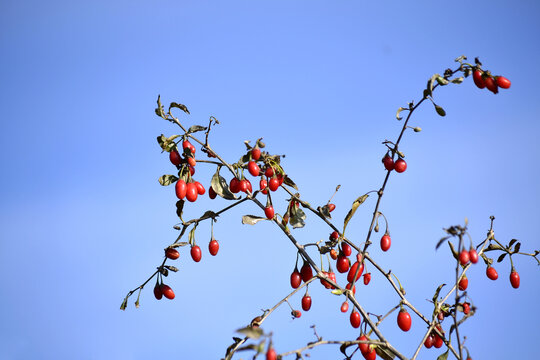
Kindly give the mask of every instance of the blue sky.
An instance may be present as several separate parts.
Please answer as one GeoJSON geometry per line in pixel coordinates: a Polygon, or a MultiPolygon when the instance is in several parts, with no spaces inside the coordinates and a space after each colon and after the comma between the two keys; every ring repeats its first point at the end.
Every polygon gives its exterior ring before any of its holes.
{"type": "MultiPolygon", "coordinates": [[[[187,104],[192,114],[182,120],[187,124],[205,124],[211,114],[222,122],[211,136],[213,147],[232,163],[244,152],[243,141],[264,137],[269,152],[287,154],[283,167],[299,186],[303,198],[314,204],[324,204],[339,183],[334,219],[339,225],[356,197],[380,186],[385,175],[380,161],[384,139],[396,139],[401,125],[395,119],[395,109],[419,98],[429,76],[452,66],[458,55],[479,56],[485,67],[512,80],[512,87],[496,95],[477,89],[470,81],[436,91],[435,99],[448,113],[441,119],[428,104],[418,111],[410,125],[423,127],[422,133],[407,133],[401,145],[408,163],[407,172],[391,177],[381,209],[390,220],[393,242],[390,252],[370,251],[379,263],[399,275],[412,302],[428,314],[433,291],[440,282],[450,282],[454,273],[447,252],[433,250],[443,228],[469,219],[471,236],[477,244],[489,228],[489,215],[496,215],[495,232],[499,240],[521,239],[523,251],[540,248],[536,225],[539,214],[538,113],[539,6],[535,1],[418,2],[232,1],[114,1],[4,1],[0,3],[0,78],[1,132],[0,270],[4,276],[0,308],[0,356],[4,359],[141,359],[167,357],[210,359],[222,357],[235,331],[285,295],[296,255],[289,241],[267,222],[250,228],[239,223],[243,214],[260,212],[251,204],[222,216],[213,229],[222,249],[216,258],[204,251],[201,263],[194,264],[184,250],[178,263],[181,271],[166,280],[178,295],[174,301],[155,301],[149,288],[141,294],[141,309],[117,310],[126,292],[145,280],[162,259],[162,249],[175,240],[174,190],[158,185],[158,176],[174,171],[155,141],[156,135],[178,133],[172,125],[154,116],[155,98],[187,104]]],[[[481,263],[469,271],[469,292],[479,312],[462,327],[473,358],[532,358],[538,333],[538,266],[529,258],[516,259],[522,287],[516,291],[509,286],[507,261],[497,265],[500,277],[495,283],[486,279],[481,263]]],[[[278,353],[297,348],[312,340],[312,323],[324,339],[353,339],[358,335],[338,309],[342,300],[312,285],[313,309],[292,322],[286,307],[276,312],[263,328],[272,332],[278,353]]],[[[368,310],[379,314],[399,302],[382,277],[374,275],[370,286],[361,288],[360,300],[368,310]]],[[[414,316],[412,330],[404,335],[391,319],[380,326],[397,348],[411,355],[424,328],[414,316]]],[[[347,234],[358,243],[364,239],[374,202],[370,199],[357,212],[347,234]]],[[[302,243],[325,239],[329,229],[308,214],[307,227],[293,232],[302,243]]],[[[200,216],[206,209],[220,209],[226,201],[203,199],[186,209],[186,217],[200,216]]],[[[327,347],[310,352],[313,359],[335,358],[339,349],[327,347]]],[[[197,238],[205,251],[211,233],[208,224],[200,225],[197,238]]],[[[214,169],[200,166],[195,176],[207,187],[214,169]]],[[[422,351],[420,359],[436,358],[441,351],[422,351]]],[[[283,210],[285,196],[273,199],[283,210]]],[[[301,295],[291,301],[299,307],[301,295]]]]}

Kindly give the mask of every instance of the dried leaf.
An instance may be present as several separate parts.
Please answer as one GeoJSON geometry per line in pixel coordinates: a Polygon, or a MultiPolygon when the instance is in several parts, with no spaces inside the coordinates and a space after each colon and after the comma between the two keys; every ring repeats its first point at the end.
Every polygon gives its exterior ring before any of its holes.
{"type": "Polygon", "coordinates": [[[455,78],[450,81],[455,84],[460,84],[464,81],[464,77],[457,77],[459,78],[455,78]]]}
{"type": "Polygon", "coordinates": [[[448,358],[448,354],[449,350],[446,351],[446,352],[442,354],[438,357],[437,356],[437,360],[447,360],[448,358]]]}
{"type": "Polygon", "coordinates": [[[409,110],[408,109],[403,107],[399,107],[396,114],[396,119],[398,120],[402,120],[402,117],[400,115],[401,111],[405,110],[409,110]]]}
{"type": "Polygon", "coordinates": [[[177,181],[178,179],[179,178],[174,175],[162,175],[158,180],[161,185],[163,186],[167,186],[177,181]]]}
{"type": "Polygon", "coordinates": [[[446,116],[446,114],[445,110],[441,107],[435,104],[434,104],[436,111],[438,114],[439,115],[442,117],[446,116]]]}
{"type": "Polygon", "coordinates": [[[364,194],[356,199],[353,203],[352,207],[349,211],[345,218],[344,223],[343,233],[344,235],[348,222],[349,222],[359,206],[370,196],[368,194],[364,194]]]}
{"type": "Polygon", "coordinates": [[[214,192],[225,199],[230,200],[237,199],[237,198],[230,190],[226,181],[219,173],[220,168],[218,166],[218,168],[216,172],[213,176],[211,180],[211,185],[214,192]]]}
{"type": "Polygon", "coordinates": [[[508,253],[504,253],[502,254],[501,254],[497,260],[498,263],[502,262],[507,254],[508,253]]]}
{"type": "Polygon", "coordinates": [[[283,178],[283,183],[294,188],[296,190],[298,190],[298,188],[297,186],[291,178],[287,175],[286,174],[283,178]]]}
{"type": "Polygon", "coordinates": [[[242,224],[253,225],[260,221],[267,220],[267,218],[266,217],[262,217],[251,215],[244,215],[242,218],[242,224]]]}
{"type": "MultiPolygon", "coordinates": [[[[294,228],[301,228],[305,226],[305,223],[306,215],[302,209],[298,208],[294,210],[294,214],[291,215],[290,219],[290,223],[293,227],[294,228]]],[[[294,204],[292,208],[295,208],[294,204]]]]}
{"type": "Polygon", "coordinates": [[[440,244],[441,246],[443,242],[449,238],[450,238],[450,236],[446,236],[446,237],[441,238],[437,244],[436,247],[436,251],[440,246],[440,244]]]}
{"type": "Polygon", "coordinates": [[[174,102],[171,102],[169,108],[169,113],[171,108],[178,108],[185,112],[185,113],[190,114],[190,113],[186,106],[185,105],[174,102]]]}
{"type": "Polygon", "coordinates": [[[386,348],[381,347],[376,345],[375,350],[378,356],[385,360],[393,360],[395,357],[395,355],[386,348]]]}
{"type": "Polygon", "coordinates": [[[190,127],[187,132],[189,135],[189,133],[193,133],[201,131],[203,131],[207,130],[207,127],[202,126],[198,125],[194,125],[190,127]]]}
{"type": "Polygon", "coordinates": [[[518,253],[520,249],[521,244],[519,241],[515,246],[513,252],[514,253],[518,253]]]}
{"type": "Polygon", "coordinates": [[[436,290],[436,291],[432,299],[434,303],[436,303],[439,296],[440,292],[442,289],[446,284],[441,284],[436,290]]]}
{"type": "Polygon", "coordinates": [[[246,336],[247,337],[254,339],[258,339],[263,333],[263,331],[261,328],[245,327],[246,328],[242,328],[235,331],[246,336]]]}

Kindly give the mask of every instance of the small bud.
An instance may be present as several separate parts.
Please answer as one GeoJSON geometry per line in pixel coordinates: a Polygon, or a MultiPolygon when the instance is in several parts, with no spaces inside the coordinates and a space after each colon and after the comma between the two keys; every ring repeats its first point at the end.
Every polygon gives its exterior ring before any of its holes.
{"type": "Polygon", "coordinates": [[[413,132],[420,132],[423,130],[419,127],[415,127],[413,130],[415,131],[413,132]]]}

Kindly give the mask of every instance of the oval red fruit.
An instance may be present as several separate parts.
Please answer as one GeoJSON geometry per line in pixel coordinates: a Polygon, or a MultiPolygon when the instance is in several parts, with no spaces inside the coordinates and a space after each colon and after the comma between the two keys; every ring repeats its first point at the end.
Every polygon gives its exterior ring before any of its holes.
{"type": "Polygon", "coordinates": [[[506,78],[502,76],[497,76],[496,79],[496,84],[501,88],[507,89],[510,88],[511,84],[511,82],[506,78]]]}
{"type": "Polygon", "coordinates": [[[307,295],[304,295],[301,302],[302,308],[305,311],[309,311],[311,307],[312,303],[312,297],[306,294],[307,295]]]}
{"type": "Polygon", "coordinates": [[[190,176],[191,175],[192,177],[195,173],[195,168],[193,166],[189,165],[190,176]]]}
{"type": "Polygon", "coordinates": [[[364,264],[357,261],[352,265],[350,269],[347,277],[347,281],[350,283],[357,281],[362,274],[362,273],[364,269],[364,264]],[[358,268],[358,274],[356,277],[356,279],[354,276],[357,270],[358,268]]]}
{"type": "Polygon", "coordinates": [[[267,188],[268,184],[266,179],[261,179],[259,185],[260,185],[260,189],[263,194],[267,194],[268,193],[268,189],[267,188]]]}
{"type": "Polygon", "coordinates": [[[383,235],[380,242],[380,246],[382,250],[386,252],[390,248],[391,244],[391,239],[389,235],[385,234],[386,235],[383,235]]]}
{"type": "Polygon", "coordinates": [[[371,274],[369,273],[365,273],[363,277],[364,277],[364,285],[368,285],[369,284],[371,279],[371,274]]]}
{"type": "Polygon", "coordinates": [[[303,265],[300,271],[302,280],[305,282],[309,281],[313,276],[312,268],[308,262],[304,261],[303,265]]]}
{"type": "Polygon", "coordinates": [[[402,309],[399,313],[397,319],[397,323],[400,329],[405,332],[410,330],[412,321],[409,313],[404,309],[402,309]]]}
{"type": "Polygon", "coordinates": [[[368,351],[366,353],[362,353],[363,357],[367,360],[376,360],[376,356],[377,354],[374,348],[369,347],[368,351]]]}
{"type": "Polygon", "coordinates": [[[191,154],[195,154],[196,150],[196,149],[188,140],[184,140],[182,144],[182,146],[185,150],[185,148],[189,148],[191,152],[191,154]]]}
{"type": "Polygon", "coordinates": [[[265,214],[268,219],[273,219],[274,217],[274,210],[273,206],[267,206],[265,209],[265,214]]]}
{"type": "Polygon", "coordinates": [[[469,314],[470,310],[470,304],[467,302],[466,302],[462,304],[463,309],[463,313],[466,315],[469,314]]]}
{"type": "Polygon", "coordinates": [[[400,158],[395,162],[394,167],[395,171],[399,173],[403,173],[407,168],[407,164],[404,160],[400,158]]]}
{"type": "Polygon", "coordinates": [[[498,278],[498,274],[495,268],[488,266],[488,268],[486,270],[486,274],[489,279],[493,280],[497,280],[498,278]]]}
{"type": "Polygon", "coordinates": [[[183,179],[179,179],[176,183],[175,185],[175,189],[176,195],[179,199],[184,199],[186,195],[187,187],[187,186],[184,180],[183,179]]]}
{"type": "Polygon", "coordinates": [[[165,256],[170,259],[173,260],[175,260],[179,258],[180,257],[180,253],[176,249],[172,248],[168,248],[166,249],[165,250],[165,256]]]}
{"type": "Polygon", "coordinates": [[[249,173],[253,176],[259,176],[260,170],[260,169],[256,162],[254,161],[250,161],[248,164],[248,169],[249,173]]]}
{"type": "Polygon", "coordinates": [[[459,282],[458,284],[459,290],[464,291],[468,288],[468,279],[465,275],[459,282]]]}
{"type": "Polygon", "coordinates": [[[460,252],[459,256],[459,260],[461,264],[462,265],[466,265],[469,261],[469,251],[468,251],[464,249],[460,252]]]}
{"type": "Polygon", "coordinates": [[[498,87],[494,79],[490,76],[486,76],[484,80],[487,88],[492,92],[495,94],[499,93],[498,92],[498,87]]]}
{"type": "Polygon", "coordinates": [[[240,184],[240,180],[238,178],[234,177],[233,177],[230,182],[229,187],[232,193],[237,193],[241,190],[239,188],[240,184]]]}
{"type": "Polygon", "coordinates": [[[444,342],[442,338],[437,334],[434,335],[434,339],[433,346],[436,348],[441,348],[444,342]]]}
{"type": "Polygon", "coordinates": [[[349,269],[350,264],[349,263],[349,259],[345,256],[339,256],[337,260],[336,266],[338,271],[338,272],[343,273],[347,272],[349,269]]]}
{"type": "Polygon", "coordinates": [[[188,164],[193,167],[197,166],[196,165],[196,160],[192,157],[188,157],[187,160],[188,164]]]}
{"type": "Polygon", "coordinates": [[[156,284],[153,291],[154,291],[154,295],[157,300],[161,300],[163,294],[161,290],[160,286],[157,282],[156,284]]]}
{"type": "Polygon", "coordinates": [[[478,261],[479,257],[477,251],[473,248],[471,247],[469,251],[469,258],[471,263],[476,264],[478,261]]]}
{"type": "Polygon", "coordinates": [[[196,181],[194,183],[197,189],[198,195],[203,195],[205,193],[205,189],[203,185],[200,182],[196,181]]]}
{"type": "Polygon", "coordinates": [[[292,310],[291,313],[292,316],[296,318],[300,318],[301,316],[301,312],[298,310],[292,310]]]}
{"type": "Polygon", "coordinates": [[[214,239],[209,242],[209,251],[212,256],[216,256],[219,250],[219,244],[217,240],[215,239],[214,239]]]}
{"type": "Polygon", "coordinates": [[[342,242],[341,247],[342,253],[346,256],[350,256],[352,253],[352,249],[350,245],[344,242],[342,242]]]}
{"type": "Polygon", "coordinates": [[[434,337],[431,335],[429,335],[426,339],[424,343],[425,347],[429,349],[430,348],[433,346],[434,341],[434,337]]]}
{"type": "Polygon", "coordinates": [[[215,199],[217,195],[216,193],[210,185],[209,190],[209,195],[210,199],[215,199]]]}
{"type": "Polygon", "coordinates": [[[197,245],[193,246],[192,245],[190,253],[192,258],[195,262],[199,262],[201,260],[202,256],[202,252],[199,246],[197,245]]]}
{"type": "MultiPolygon", "coordinates": [[[[363,354],[369,351],[369,344],[365,343],[362,343],[358,344],[359,349],[361,352],[363,354]]],[[[357,340],[364,341],[368,341],[369,339],[363,334],[357,338],[357,340]]]]}
{"type": "Polygon", "coordinates": [[[247,192],[252,193],[253,191],[252,186],[250,181],[246,179],[245,178],[246,184],[246,194],[247,192]]]}
{"type": "Polygon", "coordinates": [[[394,169],[395,165],[393,160],[389,155],[385,155],[385,156],[382,161],[384,161],[383,162],[385,169],[390,171],[394,169]]]}
{"type": "Polygon", "coordinates": [[[345,301],[341,306],[340,311],[343,313],[347,312],[349,308],[349,305],[347,301],[345,301]]]}
{"type": "Polygon", "coordinates": [[[162,293],[166,298],[171,300],[175,298],[175,295],[173,291],[168,285],[162,284],[161,283],[160,289],[162,293]]]}
{"type": "Polygon", "coordinates": [[[296,268],[291,274],[290,277],[290,281],[291,287],[295,289],[299,287],[301,283],[302,280],[301,275],[296,268]]]}
{"type": "Polygon", "coordinates": [[[334,249],[331,249],[330,254],[331,258],[334,260],[336,260],[338,256],[337,253],[338,252],[334,249]]]}
{"type": "Polygon", "coordinates": [[[181,164],[182,160],[182,159],[178,151],[176,150],[174,150],[169,153],[169,157],[172,164],[177,166],[181,164]]]}
{"type": "Polygon", "coordinates": [[[354,309],[351,313],[350,318],[350,322],[353,328],[359,328],[359,327],[361,323],[361,318],[360,313],[355,310],[354,309]]]}
{"type": "Polygon", "coordinates": [[[517,271],[513,270],[510,274],[510,282],[513,288],[517,289],[520,285],[520,279],[519,275],[517,271]]]}
{"type": "Polygon", "coordinates": [[[247,192],[248,187],[247,182],[245,179],[243,179],[239,181],[239,185],[236,187],[238,188],[240,192],[247,192]]]}
{"type": "Polygon", "coordinates": [[[339,233],[336,231],[334,231],[330,234],[329,239],[332,240],[337,240],[339,237],[339,233]]]}
{"type": "Polygon", "coordinates": [[[261,152],[260,148],[256,147],[251,150],[251,156],[254,161],[259,160],[261,153],[261,152]]]}
{"type": "Polygon", "coordinates": [[[473,73],[473,80],[476,86],[481,89],[485,88],[486,85],[484,80],[483,77],[483,72],[480,70],[475,70],[473,73]]]}
{"type": "Polygon", "coordinates": [[[197,200],[198,194],[198,190],[196,185],[194,184],[196,183],[189,183],[187,184],[186,195],[186,199],[191,202],[195,202],[197,200]]]}
{"type": "Polygon", "coordinates": [[[334,211],[336,206],[335,205],[335,204],[330,203],[329,205],[328,203],[328,208],[329,212],[330,212],[334,211]]]}
{"type": "Polygon", "coordinates": [[[356,293],[356,288],[355,284],[353,287],[352,283],[348,283],[346,286],[347,291],[348,290],[351,290],[354,296],[356,293]],[[352,286],[352,291],[351,289],[352,286]]]}
{"type": "Polygon", "coordinates": [[[272,191],[276,191],[279,187],[279,181],[277,177],[273,177],[269,180],[268,185],[269,189],[272,191]]]}
{"type": "Polygon", "coordinates": [[[277,355],[275,349],[272,347],[268,349],[266,355],[266,360],[277,360],[277,355]]]}
{"type": "Polygon", "coordinates": [[[265,176],[269,178],[273,176],[274,175],[274,171],[273,168],[269,166],[269,167],[266,168],[265,172],[265,176]]]}

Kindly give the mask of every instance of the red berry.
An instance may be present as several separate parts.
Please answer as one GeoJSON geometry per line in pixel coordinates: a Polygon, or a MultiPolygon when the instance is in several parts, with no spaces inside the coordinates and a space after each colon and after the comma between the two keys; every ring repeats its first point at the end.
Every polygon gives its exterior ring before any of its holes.
{"type": "Polygon", "coordinates": [[[302,280],[305,282],[309,281],[313,276],[312,268],[308,262],[304,261],[304,263],[300,271],[302,280]]]}
{"type": "Polygon", "coordinates": [[[399,173],[403,173],[407,168],[407,164],[404,160],[400,158],[395,162],[394,167],[395,171],[399,173]]]}
{"type": "Polygon", "coordinates": [[[487,76],[484,80],[487,88],[492,92],[495,94],[499,93],[498,92],[498,87],[495,81],[491,76],[487,76]]]}
{"type": "Polygon", "coordinates": [[[194,183],[197,189],[198,195],[203,195],[205,193],[205,189],[203,185],[200,182],[196,181],[194,183]]]}
{"type": "Polygon", "coordinates": [[[344,242],[342,242],[341,247],[342,253],[346,256],[350,256],[352,253],[352,249],[350,245],[344,242]]]}
{"type": "Polygon", "coordinates": [[[435,334],[434,337],[434,341],[433,346],[436,348],[441,348],[443,344],[444,343],[442,338],[437,334],[435,334]]]}
{"type": "Polygon", "coordinates": [[[302,309],[305,311],[309,311],[311,307],[312,303],[312,299],[311,296],[307,295],[304,295],[301,302],[302,306],[302,309]]]}
{"type": "Polygon", "coordinates": [[[385,155],[385,156],[382,161],[384,161],[383,162],[385,169],[390,171],[394,169],[395,165],[393,160],[389,155],[385,155]]]}
{"type": "Polygon", "coordinates": [[[344,303],[342,304],[340,309],[342,313],[344,313],[348,311],[349,307],[349,305],[347,301],[344,301],[346,302],[342,302],[344,303]]]}
{"type": "Polygon", "coordinates": [[[330,254],[331,258],[334,260],[336,260],[338,256],[337,253],[338,252],[334,249],[331,249],[330,254]]]}
{"type": "Polygon", "coordinates": [[[496,84],[501,88],[506,89],[510,88],[511,84],[511,82],[506,78],[502,76],[497,76],[496,79],[496,84]]]}
{"type": "Polygon", "coordinates": [[[442,322],[444,320],[445,316],[444,310],[443,312],[442,310],[437,314],[438,320],[442,322]]]}
{"type": "Polygon", "coordinates": [[[380,242],[380,246],[382,250],[386,252],[390,248],[391,244],[391,239],[389,235],[388,234],[384,234],[386,235],[383,235],[380,242]]]}
{"type": "Polygon", "coordinates": [[[199,246],[197,245],[193,246],[192,245],[190,253],[192,258],[195,262],[199,262],[201,260],[202,256],[202,252],[199,246]]]}
{"type": "Polygon", "coordinates": [[[183,199],[186,196],[187,186],[184,180],[183,179],[179,179],[176,183],[175,187],[176,195],[179,199],[183,199]]]}
{"type": "Polygon", "coordinates": [[[296,318],[300,318],[301,316],[301,312],[298,310],[292,310],[291,312],[292,316],[296,318]]]}
{"type": "Polygon", "coordinates": [[[357,281],[362,274],[362,273],[364,269],[364,264],[357,261],[351,267],[347,276],[347,281],[350,283],[357,281]],[[357,270],[358,268],[358,274],[356,277],[356,279],[354,276],[357,270]]]}
{"type": "Polygon", "coordinates": [[[270,205],[265,208],[265,214],[268,219],[273,219],[274,215],[274,210],[273,206],[270,205]]]}
{"type": "Polygon", "coordinates": [[[189,165],[190,176],[191,175],[192,177],[195,173],[195,169],[194,166],[189,165]]]}
{"type": "Polygon", "coordinates": [[[265,176],[269,178],[273,176],[274,175],[274,171],[273,168],[269,166],[269,167],[266,168],[265,172],[265,176]]]}
{"type": "MultiPolygon", "coordinates": [[[[358,344],[359,349],[361,352],[363,354],[369,351],[369,344],[365,343],[362,343],[358,344]]],[[[361,336],[356,339],[362,341],[366,341],[370,340],[364,335],[361,335],[361,336]]]]}
{"type": "MultiPolygon", "coordinates": [[[[321,279],[321,284],[327,289],[333,288],[332,287],[332,286],[329,282],[322,278],[321,279]]],[[[332,280],[331,273],[329,272],[323,272],[323,275],[332,280]]]]}
{"type": "Polygon", "coordinates": [[[471,247],[469,251],[469,259],[471,263],[476,264],[478,261],[479,257],[477,251],[473,248],[471,247]]]}
{"type": "Polygon", "coordinates": [[[157,282],[156,284],[153,291],[154,291],[154,295],[157,300],[160,300],[162,298],[163,294],[161,290],[160,286],[157,282]]]}
{"type": "Polygon", "coordinates": [[[350,322],[353,328],[357,328],[360,326],[361,322],[361,318],[360,313],[355,310],[354,309],[351,313],[350,318],[350,322]]]}
{"type": "Polygon", "coordinates": [[[463,309],[463,313],[466,315],[469,314],[470,310],[470,304],[467,302],[466,302],[462,304],[463,309]]]}
{"type": "Polygon", "coordinates": [[[210,185],[209,190],[209,195],[210,199],[215,199],[217,195],[216,193],[210,185]]]}
{"type": "Polygon", "coordinates": [[[336,231],[334,231],[330,234],[329,239],[332,240],[337,240],[339,237],[339,233],[336,231]]]}
{"type": "Polygon", "coordinates": [[[411,326],[411,318],[409,313],[404,309],[401,309],[399,313],[397,319],[397,323],[400,329],[405,332],[410,330],[411,326]]]}
{"type": "Polygon", "coordinates": [[[476,86],[481,89],[485,88],[486,85],[484,80],[483,77],[483,72],[480,70],[475,70],[473,73],[473,79],[476,86]]]}
{"type": "Polygon", "coordinates": [[[195,154],[196,149],[188,140],[184,140],[182,144],[183,148],[189,148],[191,153],[191,154],[195,154]]]}
{"type": "Polygon", "coordinates": [[[489,279],[493,280],[497,280],[498,278],[498,274],[495,268],[488,266],[488,268],[486,270],[486,274],[489,279]]]}
{"type": "Polygon", "coordinates": [[[172,164],[177,166],[181,164],[182,160],[182,159],[178,151],[176,150],[174,150],[169,153],[169,157],[172,164]]]}
{"type": "Polygon", "coordinates": [[[425,347],[427,348],[431,348],[433,345],[434,341],[434,337],[431,335],[429,335],[426,339],[424,343],[425,347]]]}
{"type": "Polygon", "coordinates": [[[335,205],[335,204],[330,203],[329,205],[328,203],[328,208],[329,212],[335,211],[334,210],[336,206],[335,205]]]}
{"type": "Polygon", "coordinates": [[[463,249],[460,253],[459,256],[459,260],[461,264],[462,265],[466,265],[469,261],[469,252],[467,250],[463,249]]]}
{"type": "Polygon", "coordinates": [[[465,276],[459,281],[458,286],[459,290],[464,291],[468,288],[468,278],[465,276]]]}
{"type": "Polygon", "coordinates": [[[245,179],[243,179],[239,181],[239,185],[236,187],[242,192],[247,192],[248,187],[247,182],[245,179]]]}
{"type": "Polygon", "coordinates": [[[266,360],[277,360],[277,355],[275,349],[272,347],[268,349],[266,355],[266,360]]]}
{"type": "Polygon", "coordinates": [[[219,250],[219,244],[217,240],[213,239],[209,242],[209,251],[212,256],[216,256],[219,250]]]}
{"type": "Polygon", "coordinates": [[[374,348],[369,347],[368,351],[364,353],[362,353],[363,357],[367,360],[376,360],[376,352],[374,348]]]}
{"type": "Polygon", "coordinates": [[[356,288],[355,284],[353,287],[352,284],[353,283],[348,283],[346,287],[347,290],[351,290],[351,286],[352,288],[352,292],[354,296],[356,293],[356,288]]]}
{"type": "Polygon", "coordinates": [[[186,195],[186,199],[191,202],[195,202],[197,200],[198,194],[198,190],[196,185],[192,182],[187,184],[186,195]]]}
{"type": "Polygon", "coordinates": [[[371,274],[369,273],[365,273],[363,277],[364,277],[364,285],[368,285],[369,284],[371,279],[371,274]]]}
{"type": "Polygon", "coordinates": [[[246,179],[245,178],[247,190],[246,193],[248,192],[251,193],[253,192],[252,186],[250,181],[246,179]]]}
{"type": "Polygon", "coordinates": [[[280,187],[283,184],[284,178],[282,174],[278,174],[277,177],[280,187]]]}
{"type": "Polygon", "coordinates": [[[251,152],[252,159],[256,161],[259,160],[261,153],[261,152],[260,148],[256,147],[252,149],[251,152]]]}
{"type": "Polygon", "coordinates": [[[196,165],[196,160],[192,157],[188,157],[187,160],[188,164],[193,167],[197,166],[196,165]]]}
{"type": "Polygon", "coordinates": [[[173,260],[175,260],[179,258],[180,256],[180,254],[176,249],[172,248],[168,248],[166,249],[165,250],[165,256],[170,259],[173,260]]]}
{"type": "Polygon", "coordinates": [[[290,283],[292,287],[293,288],[295,289],[299,287],[300,285],[302,280],[301,275],[296,268],[291,274],[290,277],[290,283]]]}
{"type": "Polygon", "coordinates": [[[347,272],[349,269],[349,259],[345,256],[339,256],[337,260],[336,266],[338,271],[338,272],[343,273],[347,272]]]}
{"type": "Polygon", "coordinates": [[[268,190],[267,188],[268,184],[266,179],[261,179],[259,185],[260,185],[260,189],[263,194],[268,194],[268,190]]]}
{"type": "Polygon", "coordinates": [[[519,275],[517,271],[513,270],[510,274],[510,282],[513,288],[517,289],[520,285],[520,279],[519,275]]]}
{"type": "Polygon", "coordinates": [[[248,169],[249,173],[253,176],[259,176],[260,170],[260,169],[256,162],[254,161],[250,161],[248,164],[248,169]]]}
{"type": "Polygon", "coordinates": [[[273,177],[269,180],[268,185],[269,189],[272,191],[276,191],[279,187],[280,186],[279,181],[277,177],[273,177]]]}
{"type": "Polygon", "coordinates": [[[238,193],[240,190],[240,181],[238,178],[234,177],[233,177],[230,182],[229,189],[230,187],[230,191],[234,193],[238,193]]]}
{"type": "Polygon", "coordinates": [[[171,300],[175,298],[175,295],[173,291],[168,285],[162,284],[161,284],[160,288],[161,292],[166,298],[171,300]]]}

